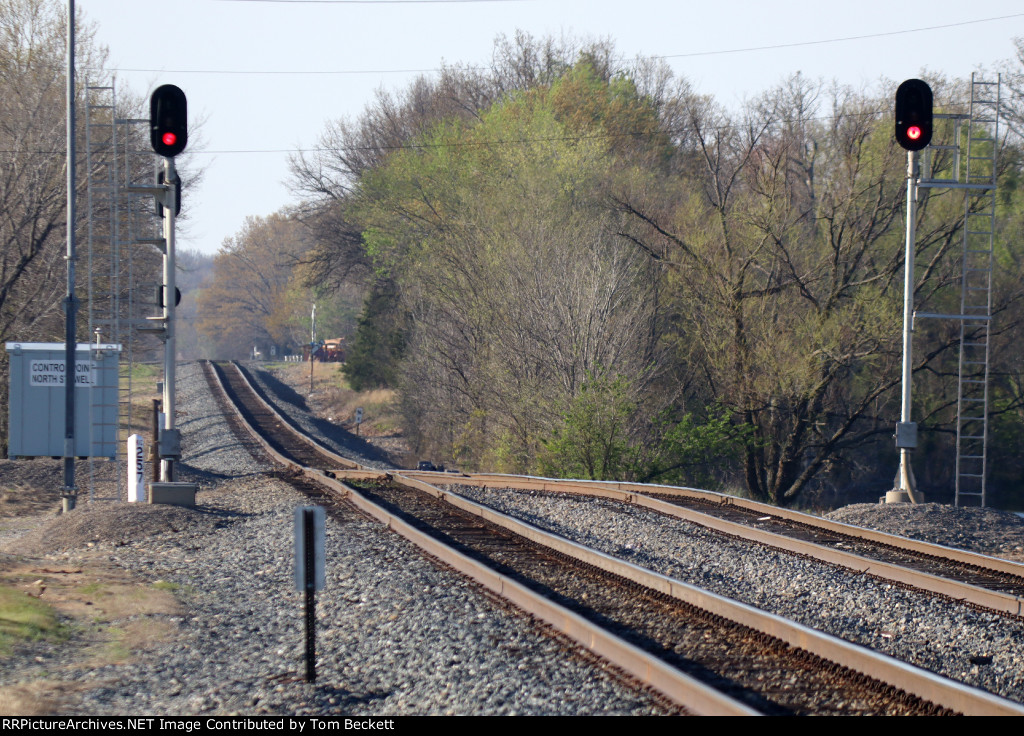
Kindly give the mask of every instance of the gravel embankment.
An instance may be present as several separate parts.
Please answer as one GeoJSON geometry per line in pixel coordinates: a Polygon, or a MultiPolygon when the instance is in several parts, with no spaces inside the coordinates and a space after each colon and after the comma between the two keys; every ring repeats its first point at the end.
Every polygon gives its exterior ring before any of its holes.
{"type": "MultiPolygon", "coordinates": [[[[508,489],[488,489],[450,485],[451,490],[517,518],[631,562],[886,653],[922,667],[1018,701],[1024,701],[1024,622],[981,612],[898,587],[882,581],[716,534],[699,526],[613,501],[508,489]]],[[[859,524],[868,525],[870,513],[860,508],[859,524]]],[[[948,519],[948,514],[932,514],[939,524],[948,519]]],[[[897,513],[881,510],[894,519],[897,513]]],[[[922,523],[927,515],[915,514],[922,523]]],[[[1009,526],[1019,530],[1014,520],[1009,526]]]]}
{"type": "Polygon", "coordinates": [[[302,598],[292,585],[292,513],[305,499],[266,474],[224,423],[196,364],[179,368],[178,391],[185,461],[202,487],[197,510],[118,505],[84,507],[8,544],[9,555],[44,555],[51,565],[100,564],[176,591],[183,608],[156,617],[173,632],[168,640],[124,663],[82,668],[83,654],[65,646],[36,646],[0,663],[0,687],[38,677],[60,680],[60,690],[81,695],[67,701],[61,713],[98,715],[287,714],[658,714],[668,712],[658,699],[630,688],[604,669],[567,650],[565,641],[542,634],[536,624],[496,602],[452,572],[438,568],[398,536],[354,513],[327,525],[328,588],[317,596],[319,675],[315,684],[302,682],[304,641],[302,598]]]}

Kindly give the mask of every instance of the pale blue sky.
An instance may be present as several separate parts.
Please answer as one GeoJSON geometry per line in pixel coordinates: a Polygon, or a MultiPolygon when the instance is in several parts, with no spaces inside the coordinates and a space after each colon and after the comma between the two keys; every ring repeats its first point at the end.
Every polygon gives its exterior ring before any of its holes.
{"type": "Polygon", "coordinates": [[[949,0],[830,2],[820,0],[703,2],[542,0],[495,2],[367,2],[218,0],[77,0],[76,5],[98,28],[99,41],[107,47],[121,87],[146,96],[159,84],[175,83],[188,94],[190,118],[205,118],[200,147],[192,146],[194,163],[207,169],[205,182],[185,202],[192,221],[178,245],[215,253],[225,238],[236,234],[248,214],[265,216],[295,201],[286,186],[288,150],[313,147],[327,120],[358,115],[378,87],[401,90],[415,74],[403,70],[434,70],[442,63],[488,64],[496,35],[522,29],[536,36],[611,37],[622,56],[662,56],[700,92],[712,94],[725,104],[737,104],[798,71],[812,77],[871,87],[882,77],[897,81],[919,75],[923,68],[966,79],[979,66],[990,68],[1014,55],[1013,37],[1024,36],[1024,4],[1018,0],[991,0],[977,5],[949,0]]]}

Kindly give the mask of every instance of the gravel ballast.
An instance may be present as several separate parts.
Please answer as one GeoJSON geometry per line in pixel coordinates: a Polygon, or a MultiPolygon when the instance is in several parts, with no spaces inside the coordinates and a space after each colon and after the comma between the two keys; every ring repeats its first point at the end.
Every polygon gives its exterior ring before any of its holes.
{"type": "Polygon", "coordinates": [[[104,715],[296,714],[304,715],[493,714],[661,714],[671,712],[660,699],[623,681],[620,677],[454,573],[438,567],[397,535],[351,511],[327,522],[327,588],[317,595],[318,641],[317,682],[304,682],[303,598],[292,583],[293,509],[309,501],[267,473],[222,419],[197,364],[179,367],[178,396],[184,455],[183,477],[197,480],[201,487],[196,510],[119,504],[89,504],[6,543],[7,560],[38,554],[51,565],[101,564],[176,593],[182,609],[157,616],[174,631],[168,640],[123,662],[83,668],[81,654],[66,646],[38,645],[0,662],[0,687],[40,676],[44,670],[70,694],[59,711],[63,714],[104,715]]]}
{"type": "MultiPolygon", "coordinates": [[[[786,617],[812,627],[883,652],[954,679],[1024,702],[1024,621],[978,611],[925,594],[904,589],[884,581],[721,535],[700,526],[616,501],[511,489],[488,489],[458,485],[449,489],[480,503],[554,533],[688,583],[786,617]]],[[[904,511],[880,510],[890,520],[914,516],[920,521],[925,515],[906,506],[904,511]]],[[[871,516],[868,509],[859,509],[858,523],[867,526],[871,516]]],[[[948,520],[948,514],[935,514],[940,523],[948,520]]],[[[937,528],[922,537],[935,536],[942,532],[937,528]]]]}
{"type": "MultiPolygon", "coordinates": [[[[657,714],[671,712],[657,698],[634,689],[566,643],[446,569],[440,569],[399,536],[354,513],[327,522],[328,588],[318,595],[318,681],[304,683],[302,595],[292,590],[292,511],[309,501],[269,473],[270,464],[227,425],[196,363],[178,368],[178,405],[185,457],[180,476],[200,483],[197,509],[119,504],[84,504],[73,513],[30,527],[17,524],[1,536],[0,565],[32,557],[44,567],[67,569],[99,564],[147,585],[173,591],[181,605],[148,615],[171,633],[128,658],[95,666],[76,648],[38,643],[0,661],[0,713],[4,687],[41,677],[54,681],[65,695],[60,714],[133,715],[657,714]]],[[[536,525],[624,559],[879,650],[947,676],[1024,702],[1024,623],[973,610],[879,580],[723,536],[689,523],[612,501],[507,489],[489,490],[456,485],[453,490],[536,525]]],[[[832,513],[838,520],[1011,557],[1024,549],[1021,521],[993,512],[972,513],[933,505],[877,507],[865,504],[832,513]]],[[[386,467],[386,458],[341,429],[328,434],[328,444],[375,467],[386,467]]],[[[262,389],[309,430],[321,434],[325,424],[300,406],[288,406],[288,392],[262,378],[262,389]]]]}

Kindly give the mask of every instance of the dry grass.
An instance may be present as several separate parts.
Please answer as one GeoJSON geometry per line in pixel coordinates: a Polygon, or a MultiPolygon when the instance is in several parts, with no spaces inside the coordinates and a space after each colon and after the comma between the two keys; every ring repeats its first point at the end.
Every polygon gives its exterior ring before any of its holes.
{"type": "Polygon", "coordinates": [[[0,688],[0,716],[38,716],[59,714],[62,708],[76,692],[98,684],[82,685],[51,679],[48,669],[66,667],[92,669],[100,666],[130,661],[136,652],[150,648],[177,635],[177,627],[166,620],[166,615],[180,615],[185,609],[166,586],[146,583],[133,579],[121,569],[108,567],[100,562],[67,564],[31,559],[2,556],[0,562],[0,618],[14,618],[26,610],[48,622],[47,630],[14,632],[5,637],[7,648],[0,650],[0,670],[9,670],[21,678],[20,682],[0,688]],[[77,652],[72,664],[47,665],[47,649],[40,650],[41,658],[32,656],[34,645],[44,639],[64,642],[64,650],[77,652]]]}
{"type": "MultiPolygon", "coordinates": [[[[127,434],[138,433],[148,437],[151,432],[153,417],[153,401],[162,397],[157,391],[157,383],[162,381],[162,366],[150,364],[136,364],[133,368],[131,377],[132,399],[130,423],[130,431],[121,439],[126,440],[127,434]]],[[[122,383],[126,385],[126,379],[122,377],[122,383]]]]}
{"type": "Polygon", "coordinates": [[[312,393],[310,393],[310,363],[288,363],[268,364],[266,368],[273,371],[278,378],[306,397],[311,408],[317,416],[354,431],[356,409],[361,407],[363,411],[363,421],[360,427],[360,434],[365,437],[396,437],[401,435],[401,423],[397,405],[397,394],[391,389],[377,389],[358,393],[347,386],[340,364],[314,362],[312,373],[312,393]]]}
{"type": "MultiPolygon", "coordinates": [[[[23,535],[54,519],[60,507],[60,493],[63,479],[62,460],[44,459],[14,461],[0,460],[0,540],[9,539],[18,556],[0,553],[0,668],[9,684],[0,688],[0,716],[43,716],[60,714],[79,692],[103,683],[78,684],[52,677],[63,668],[93,668],[106,664],[130,661],[136,653],[178,636],[177,626],[165,618],[180,615],[185,609],[171,587],[141,581],[123,569],[112,567],[85,547],[73,562],[57,562],[53,557],[27,556],[23,535]],[[53,659],[53,642],[58,642],[62,656],[58,662],[53,659]]],[[[155,386],[162,377],[161,366],[135,365],[132,375],[131,431],[149,436],[152,423],[152,399],[159,398],[155,386]]],[[[98,495],[109,496],[124,466],[123,457],[119,463],[95,462],[98,495]]],[[[80,496],[88,496],[89,461],[78,461],[75,467],[80,496]]]]}
{"type": "Polygon", "coordinates": [[[86,689],[85,685],[73,683],[39,680],[31,682],[20,683],[0,688],[0,716],[10,717],[15,716],[21,717],[48,716],[59,714],[63,706],[74,692],[86,689]]]}
{"type": "MultiPolygon", "coordinates": [[[[59,508],[60,500],[59,486],[54,483],[49,483],[42,487],[23,480],[15,482],[5,488],[0,488],[0,519],[9,519],[44,513],[59,508]]],[[[31,461],[10,461],[12,464],[29,462],[31,461]]],[[[56,467],[46,475],[59,472],[56,467]]],[[[5,473],[0,472],[0,477],[5,473]]]]}
{"type": "Polygon", "coordinates": [[[180,614],[184,609],[173,594],[162,586],[145,583],[127,577],[123,570],[95,565],[62,565],[51,562],[27,559],[19,562],[8,561],[0,575],[0,588],[9,592],[45,605],[68,620],[87,620],[94,623],[109,623],[141,616],[180,614]]]}

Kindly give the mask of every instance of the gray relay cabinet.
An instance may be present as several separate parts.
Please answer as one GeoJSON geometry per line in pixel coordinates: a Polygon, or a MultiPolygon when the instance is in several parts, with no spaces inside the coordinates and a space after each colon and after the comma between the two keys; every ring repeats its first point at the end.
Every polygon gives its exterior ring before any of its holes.
{"type": "MultiPolygon", "coordinates": [[[[64,457],[65,411],[65,345],[61,343],[29,343],[9,342],[5,344],[10,359],[8,457],[12,459],[38,456],[64,457]]],[[[115,344],[80,344],[76,346],[75,433],[74,456],[79,457],[101,457],[113,459],[117,456],[119,354],[122,346],[115,344]]]]}

